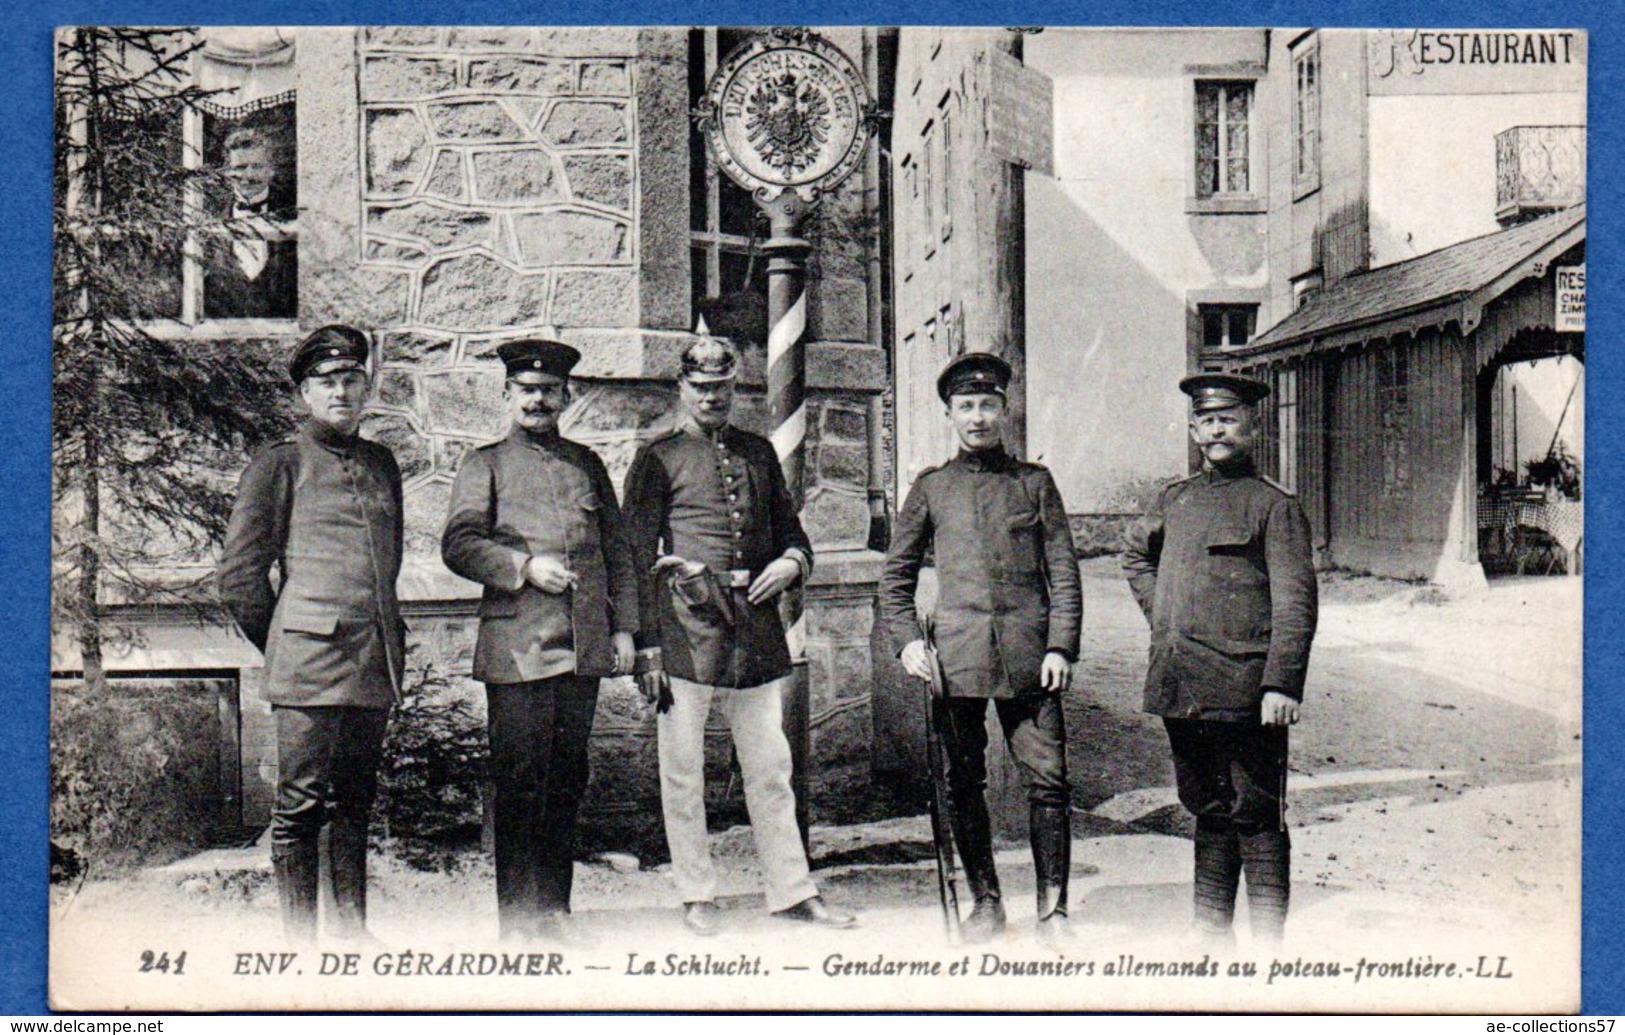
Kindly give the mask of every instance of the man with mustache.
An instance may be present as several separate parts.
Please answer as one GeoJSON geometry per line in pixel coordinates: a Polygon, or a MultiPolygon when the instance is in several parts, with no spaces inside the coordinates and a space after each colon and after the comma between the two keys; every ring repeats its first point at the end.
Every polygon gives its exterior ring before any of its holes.
{"type": "Polygon", "coordinates": [[[767,884],[767,907],[780,917],[836,928],[854,926],[856,917],[825,903],[811,879],[795,816],[790,747],[782,727],[781,697],[792,665],[777,604],[783,591],[809,574],[813,556],[771,442],[730,425],[737,359],[730,346],[704,338],[687,347],[681,359],[680,418],[677,429],[640,449],[627,478],[626,501],[639,571],[646,579],[637,673],[646,698],[658,704],[659,763],[664,817],[674,879],[685,903],[684,924],[697,935],[713,935],[720,929],[715,873],[709,850],[704,801],[704,730],[713,697],[723,704],[742,772],[752,829],[767,884]]]}
{"type": "Polygon", "coordinates": [[[355,328],[330,324],[308,335],[295,350],[289,369],[310,415],[296,435],[256,455],[241,478],[218,570],[219,595],[247,638],[265,654],[265,696],[272,706],[277,740],[278,779],[272,823],[272,856],[285,934],[291,941],[308,944],[316,939],[320,833],[327,827],[335,935],[365,941],[367,834],[389,709],[399,697],[405,630],[395,595],[403,544],[401,475],[391,450],[357,435],[368,390],[368,339],[355,328]],[[269,579],[273,565],[280,571],[276,590],[269,579]]]}
{"type": "Polygon", "coordinates": [[[455,479],[441,553],[450,570],[484,586],[472,675],[487,685],[492,777],[495,783],[495,859],[500,934],[506,940],[541,939],[582,946],[591,942],[570,917],[576,819],[589,776],[588,746],[601,677],[631,672],[639,619],[637,575],[617,500],[603,462],[589,448],[561,437],[558,420],[570,401],[569,375],[581,354],[566,344],[530,338],[506,343],[497,350],[507,373],[503,395],[513,424],[506,438],[467,454],[455,479]]]}
{"type": "Polygon", "coordinates": [[[1284,810],[1289,725],[1297,723],[1317,615],[1317,589],[1307,522],[1293,494],[1259,474],[1254,463],[1258,404],[1270,391],[1265,383],[1230,374],[1199,374],[1182,379],[1179,386],[1191,399],[1190,436],[1204,457],[1202,472],[1166,487],[1146,513],[1126,530],[1123,570],[1151,626],[1150,662],[1144,690],[1144,710],[1163,718],[1169,740],[1180,801],[1196,817],[1194,917],[1199,933],[1230,943],[1237,887],[1245,874],[1253,938],[1274,943],[1282,938],[1290,894],[1290,844],[1284,810]]]}

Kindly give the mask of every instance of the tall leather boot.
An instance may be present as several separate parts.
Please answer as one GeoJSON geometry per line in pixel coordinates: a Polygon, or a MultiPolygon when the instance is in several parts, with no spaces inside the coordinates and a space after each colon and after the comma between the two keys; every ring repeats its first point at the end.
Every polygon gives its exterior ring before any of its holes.
{"type": "Polygon", "coordinates": [[[1035,867],[1038,933],[1041,941],[1058,948],[1067,944],[1072,936],[1067,917],[1067,906],[1070,865],[1071,832],[1068,806],[1034,804],[1030,806],[1030,835],[1035,867]]]}
{"type": "Polygon", "coordinates": [[[1260,832],[1241,834],[1239,838],[1241,859],[1245,874],[1252,933],[1256,939],[1271,943],[1279,943],[1282,938],[1290,897],[1290,842],[1288,833],[1283,830],[1268,830],[1260,832]]]}
{"type": "Polygon", "coordinates": [[[961,926],[961,938],[966,943],[986,942],[1005,931],[1006,919],[994,857],[990,821],[985,801],[980,792],[973,796],[957,797],[954,804],[955,838],[968,885],[974,898],[974,909],[961,926]]]}
{"type": "Polygon", "coordinates": [[[1194,883],[1194,919],[1199,934],[1226,940],[1232,940],[1235,903],[1242,871],[1242,860],[1240,844],[1233,826],[1227,817],[1198,817],[1194,845],[1195,876],[1194,883]]]}
{"type": "Polygon", "coordinates": [[[273,845],[272,858],[285,939],[290,943],[307,946],[313,945],[316,939],[318,901],[319,853],[317,841],[311,840],[284,845],[273,845]]]}
{"type": "Polygon", "coordinates": [[[332,933],[340,938],[350,940],[371,940],[366,925],[367,901],[367,835],[364,827],[358,828],[344,822],[334,822],[330,828],[329,857],[334,909],[332,933]]]}

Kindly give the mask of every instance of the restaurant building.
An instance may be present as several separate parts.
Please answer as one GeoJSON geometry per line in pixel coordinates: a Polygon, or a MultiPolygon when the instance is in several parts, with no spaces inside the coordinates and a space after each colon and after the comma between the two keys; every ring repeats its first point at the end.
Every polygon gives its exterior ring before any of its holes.
{"type": "Polygon", "coordinates": [[[1481,582],[1475,499],[1493,484],[1526,483],[1525,468],[1561,445],[1571,458],[1583,451],[1583,316],[1554,322],[1555,278],[1565,278],[1567,305],[1583,307],[1584,202],[1586,36],[1576,32],[1468,33],[1286,29],[1051,29],[1016,33],[903,32],[893,150],[899,247],[896,253],[897,491],[951,449],[930,379],[947,357],[972,348],[1001,352],[1018,368],[1017,435],[1025,456],[1052,468],[1085,553],[1108,553],[1149,492],[1193,469],[1178,379],[1196,369],[1243,369],[1273,383],[1263,458],[1268,474],[1300,495],[1314,527],[1319,563],[1405,577],[1481,582]],[[1048,139],[1021,136],[1032,108],[1053,112],[1048,139]]]}

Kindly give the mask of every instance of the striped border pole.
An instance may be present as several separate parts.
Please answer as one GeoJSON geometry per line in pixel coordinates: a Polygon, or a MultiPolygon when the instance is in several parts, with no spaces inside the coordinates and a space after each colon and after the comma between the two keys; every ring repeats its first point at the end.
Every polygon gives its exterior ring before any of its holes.
{"type": "MultiPolygon", "coordinates": [[[[770,437],[781,464],[796,512],[801,512],[805,502],[804,470],[806,427],[805,383],[806,261],[811,246],[797,235],[798,225],[807,207],[792,191],[787,191],[764,207],[770,216],[770,238],[762,247],[768,261],[769,333],[767,347],[767,376],[770,437]]],[[[784,703],[784,723],[792,754],[792,780],[798,825],[806,846],[810,825],[810,681],[806,650],[804,586],[798,584],[784,595],[783,614],[793,668],[788,697],[784,703]]]]}

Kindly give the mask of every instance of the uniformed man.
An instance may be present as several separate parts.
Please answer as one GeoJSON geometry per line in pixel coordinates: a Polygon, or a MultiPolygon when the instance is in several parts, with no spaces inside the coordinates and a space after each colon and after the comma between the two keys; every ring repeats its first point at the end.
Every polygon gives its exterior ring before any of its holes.
{"type": "Polygon", "coordinates": [[[296,435],[256,455],[241,479],[218,572],[219,595],[248,639],[266,655],[265,695],[273,708],[277,741],[278,781],[272,824],[272,854],[285,933],[293,941],[308,943],[317,935],[319,833],[328,827],[334,935],[365,939],[367,832],[389,709],[399,696],[404,650],[404,627],[395,596],[403,543],[401,477],[391,450],[357,436],[368,388],[368,339],[355,328],[331,324],[312,333],[296,347],[289,369],[310,414],[296,435]],[[268,578],[274,564],[281,571],[277,589],[268,578]]]}
{"type": "Polygon", "coordinates": [[[936,649],[945,681],[950,790],[958,849],[975,904],[960,933],[967,942],[987,941],[1002,932],[1006,925],[985,797],[986,706],[991,699],[1028,793],[1031,843],[1036,872],[1038,933],[1047,943],[1065,940],[1071,839],[1064,725],[1059,694],[1068,689],[1079,646],[1082,605],[1080,578],[1064,504],[1047,468],[1012,458],[1003,445],[1010,366],[996,355],[970,352],[947,364],[936,384],[961,448],[953,460],[919,474],[899,516],[880,586],[881,616],[905,669],[919,680],[931,678],[931,663],[916,615],[915,596],[919,570],[933,550],[941,589],[934,618],[936,649]]]}
{"type": "Polygon", "coordinates": [[[1203,374],[1182,379],[1180,388],[1191,397],[1190,435],[1204,457],[1202,472],[1164,488],[1153,505],[1126,533],[1123,567],[1135,597],[1151,624],[1150,664],[1144,691],[1144,709],[1165,719],[1181,802],[1196,818],[1194,911],[1198,930],[1229,941],[1239,881],[1244,871],[1254,937],[1272,941],[1281,938],[1288,906],[1290,844],[1283,813],[1289,725],[1297,723],[1318,606],[1307,523],[1293,494],[1258,473],[1253,458],[1256,429],[1255,405],[1270,389],[1261,382],[1233,375],[1203,374]]]}
{"type": "Polygon", "coordinates": [[[538,938],[582,945],[590,940],[570,919],[576,818],[589,777],[589,740],[601,677],[631,672],[638,620],[637,579],[622,517],[605,466],[589,448],[561,437],[558,418],[570,402],[569,375],[581,354],[563,343],[530,339],[504,343],[497,351],[506,368],[504,397],[513,425],[505,439],[469,453],[456,474],[441,555],[451,571],[484,585],[472,676],[486,684],[495,816],[495,859],[500,934],[507,940],[538,938]]]}
{"type": "Polygon", "coordinates": [[[638,672],[646,698],[660,702],[657,724],[663,812],[675,881],[685,903],[684,922],[692,932],[708,936],[719,930],[715,874],[709,850],[704,802],[704,733],[712,699],[720,697],[743,775],[747,805],[767,887],[767,907],[778,916],[836,928],[855,925],[856,917],[825,903],[812,880],[796,821],[790,748],[782,727],[782,697],[792,665],[777,605],[780,595],[811,572],[812,554],[771,442],[730,425],[737,360],[730,346],[705,338],[685,349],[679,386],[681,418],[675,430],[640,449],[626,481],[626,504],[639,570],[644,576],[646,622],[639,636],[638,672]]]}

